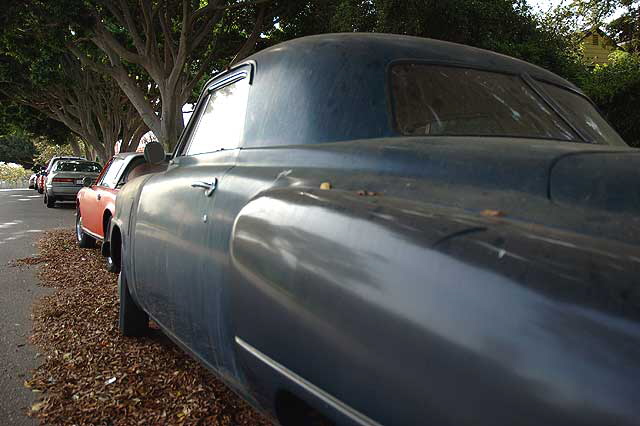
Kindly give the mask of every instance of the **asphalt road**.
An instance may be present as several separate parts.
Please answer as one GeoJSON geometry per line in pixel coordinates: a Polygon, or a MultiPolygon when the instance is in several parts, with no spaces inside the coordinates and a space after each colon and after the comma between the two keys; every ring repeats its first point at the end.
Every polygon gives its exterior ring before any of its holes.
{"type": "Polygon", "coordinates": [[[9,265],[12,260],[31,256],[36,253],[35,243],[42,235],[45,230],[62,227],[73,227],[75,222],[75,211],[72,203],[60,205],[52,209],[46,208],[42,200],[42,196],[33,190],[0,190],[0,425],[33,425],[37,423],[25,415],[26,411],[35,400],[35,395],[23,385],[24,380],[30,378],[30,369],[34,368],[39,362],[36,348],[28,343],[28,338],[31,334],[31,308],[35,299],[47,293],[46,289],[38,286],[35,266],[14,267],[9,265]]]}

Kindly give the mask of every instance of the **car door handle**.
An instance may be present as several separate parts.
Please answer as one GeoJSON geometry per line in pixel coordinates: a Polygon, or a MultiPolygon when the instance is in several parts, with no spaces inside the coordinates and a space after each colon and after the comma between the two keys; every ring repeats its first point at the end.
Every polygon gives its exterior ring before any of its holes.
{"type": "Polygon", "coordinates": [[[216,189],[218,184],[218,179],[214,178],[212,182],[210,183],[203,181],[197,181],[192,183],[190,187],[198,188],[202,188],[206,190],[204,194],[208,197],[211,196],[216,189]]]}

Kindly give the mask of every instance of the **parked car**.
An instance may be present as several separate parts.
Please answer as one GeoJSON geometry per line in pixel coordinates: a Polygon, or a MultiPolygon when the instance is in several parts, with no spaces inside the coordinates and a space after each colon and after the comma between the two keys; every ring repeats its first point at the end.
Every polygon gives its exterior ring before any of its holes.
{"type": "Polygon", "coordinates": [[[45,170],[43,169],[36,173],[35,176],[34,189],[39,193],[44,193],[44,180],[46,179],[45,174],[45,170]]]}
{"type": "MultiPolygon", "coordinates": [[[[164,162],[156,167],[151,167],[145,162],[143,153],[118,153],[105,166],[96,180],[86,180],[85,187],[78,192],[76,200],[76,234],[78,245],[83,248],[94,248],[97,241],[102,241],[106,232],[109,228],[111,219],[114,213],[116,197],[121,188],[128,180],[144,174],[164,170],[168,163],[164,162]]],[[[108,244],[102,244],[102,252],[107,260],[107,269],[112,272],[118,272],[119,263],[114,263],[111,257],[108,244]]]]}
{"type": "Polygon", "coordinates": [[[50,208],[54,207],[55,203],[61,201],[75,201],[78,191],[83,187],[85,178],[89,178],[92,182],[98,176],[102,168],[98,163],[85,160],[62,160],[56,162],[47,176],[45,185],[46,189],[44,199],[46,206],[50,208]]]}
{"type": "Polygon", "coordinates": [[[344,34],[307,37],[265,49],[208,81],[166,171],[130,181],[119,193],[108,239],[120,262],[120,331],[127,336],[144,334],[151,317],[167,334],[253,404],[284,425],[300,425],[320,421],[348,425],[570,425],[638,425],[640,407],[640,151],[629,148],[576,86],[542,68],[489,51],[435,40],[378,34],[344,34]]]}
{"type": "Polygon", "coordinates": [[[32,169],[33,174],[30,176],[28,184],[28,188],[31,189],[36,189],[37,191],[36,183],[38,175],[37,175],[41,168],[40,166],[34,166],[32,169]]]}
{"type": "Polygon", "coordinates": [[[36,181],[37,190],[40,194],[44,193],[46,185],[46,178],[53,168],[58,161],[71,160],[87,160],[83,157],[65,156],[57,156],[51,158],[47,164],[46,168],[42,171],[38,173],[38,177],[36,181]]]}

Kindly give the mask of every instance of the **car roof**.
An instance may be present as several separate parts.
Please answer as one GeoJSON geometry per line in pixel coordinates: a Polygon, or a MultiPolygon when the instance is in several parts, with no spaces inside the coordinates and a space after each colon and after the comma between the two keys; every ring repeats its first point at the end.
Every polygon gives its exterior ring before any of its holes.
{"type": "Polygon", "coordinates": [[[447,65],[453,65],[520,74],[526,73],[535,78],[579,90],[574,84],[543,68],[519,59],[491,51],[466,45],[440,40],[404,35],[373,33],[335,33],[309,36],[287,41],[263,50],[249,57],[246,61],[266,62],[276,57],[278,62],[286,62],[288,66],[300,67],[312,71],[317,75],[330,74],[340,71],[335,65],[346,60],[360,60],[364,66],[372,65],[376,62],[382,62],[386,65],[395,61],[416,61],[447,65]]]}
{"type": "Polygon", "coordinates": [[[208,83],[207,88],[233,77],[233,73],[250,73],[251,93],[247,107],[242,148],[284,145],[315,144],[350,140],[379,138],[399,136],[391,113],[389,68],[395,63],[406,62],[462,67],[522,75],[579,91],[573,84],[545,69],[511,57],[477,48],[433,39],[398,35],[363,33],[344,33],[309,36],[281,43],[252,55],[236,67],[218,75],[208,83]]]}
{"type": "Polygon", "coordinates": [[[124,152],[114,155],[114,158],[120,158],[125,159],[131,157],[140,157],[144,156],[144,153],[138,152],[124,152]]]}
{"type": "Polygon", "coordinates": [[[56,157],[52,157],[51,162],[63,160],[85,160],[90,161],[83,157],[65,156],[58,156],[56,157]]]}

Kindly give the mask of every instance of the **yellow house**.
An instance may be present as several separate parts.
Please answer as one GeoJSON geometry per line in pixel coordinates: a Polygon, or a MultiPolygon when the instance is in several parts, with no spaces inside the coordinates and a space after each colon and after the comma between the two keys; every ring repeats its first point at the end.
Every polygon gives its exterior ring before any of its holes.
{"type": "Polygon", "coordinates": [[[598,28],[583,33],[580,43],[582,48],[584,62],[592,65],[608,63],[608,57],[610,53],[618,48],[614,41],[598,28]]]}

